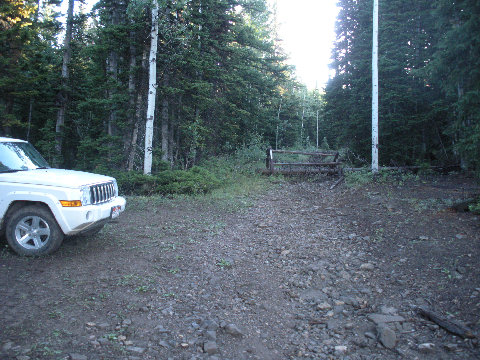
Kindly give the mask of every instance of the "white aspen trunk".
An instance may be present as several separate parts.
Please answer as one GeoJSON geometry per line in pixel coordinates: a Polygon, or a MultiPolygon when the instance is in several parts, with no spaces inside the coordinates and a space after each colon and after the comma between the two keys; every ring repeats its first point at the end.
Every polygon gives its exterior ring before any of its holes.
{"type": "Polygon", "coordinates": [[[316,123],[316,147],[318,150],[319,146],[319,110],[317,110],[316,123]]]}
{"type": "Polygon", "coordinates": [[[372,172],[378,172],[379,165],[378,164],[378,0],[374,0],[373,17],[373,35],[372,58],[372,172]]]}
{"type": "Polygon", "coordinates": [[[153,129],[155,109],[156,91],[156,65],[158,30],[158,17],[159,9],[157,0],[153,0],[152,16],[151,39],[151,44],[149,62],[149,86],[148,97],[147,114],[145,134],[145,145],[144,168],[144,174],[151,174],[153,149],[153,129]]]}

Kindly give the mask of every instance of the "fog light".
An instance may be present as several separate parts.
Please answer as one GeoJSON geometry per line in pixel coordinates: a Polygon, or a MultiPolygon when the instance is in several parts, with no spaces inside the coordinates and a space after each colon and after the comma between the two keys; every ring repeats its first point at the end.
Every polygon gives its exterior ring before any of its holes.
{"type": "Polygon", "coordinates": [[[92,212],[90,211],[89,210],[86,214],[86,220],[89,221],[90,221],[90,220],[92,217],[92,212]]]}

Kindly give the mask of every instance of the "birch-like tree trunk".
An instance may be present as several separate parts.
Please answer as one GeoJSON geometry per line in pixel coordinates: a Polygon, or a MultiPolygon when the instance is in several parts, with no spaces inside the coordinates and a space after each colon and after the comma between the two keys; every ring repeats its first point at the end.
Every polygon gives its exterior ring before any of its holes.
{"type": "Polygon", "coordinates": [[[156,91],[156,66],[158,30],[158,15],[159,11],[158,0],[153,1],[152,15],[151,38],[151,42],[149,62],[149,84],[148,97],[147,114],[145,134],[145,144],[144,167],[144,174],[151,174],[153,149],[153,130],[155,109],[156,91]]]}
{"type": "Polygon", "coordinates": [[[66,88],[68,84],[69,74],[69,65],[71,58],[71,48],[70,43],[72,38],[73,26],[73,20],[74,0],[69,0],[68,7],[66,25],[66,31],[64,41],[64,49],[61,78],[61,88],[57,96],[57,100],[59,107],[57,112],[55,144],[55,148],[56,156],[54,162],[56,167],[60,166],[62,161],[62,150],[64,134],[65,114],[68,101],[68,95],[66,88]]]}
{"type": "Polygon", "coordinates": [[[374,0],[373,17],[373,35],[372,58],[372,165],[372,172],[376,173],[379,169],[378,156],[378,109],[378,14],[379,8],[378,0],[374,0]]]}

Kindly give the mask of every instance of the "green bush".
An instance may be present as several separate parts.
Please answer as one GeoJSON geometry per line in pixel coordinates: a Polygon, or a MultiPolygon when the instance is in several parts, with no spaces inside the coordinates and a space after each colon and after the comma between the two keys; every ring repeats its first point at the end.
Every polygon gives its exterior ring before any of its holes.
{"type": "Polygon", "coordinates": [[[469,208],[470,211],[476,214],[480,214],[480,197],[476,202],[476,203],[470,205],[469,208]]]}
{"type": "Polygon", "coordinates": [[[389,183],[397,185],[404,185],[405,182],[410,181],[415,181],[419,180],[419,176],[409,172],[405,172],[396,170],[384,170],[380,169],[376,174],[372,173],[371,169],[365,168],[359,171],[345,172],[345,177],[347,186],[352,187],[359,187],[369,183],[389,183]]]}
{"type": "Polygon", "coordinates": [[[153,175],[147,175],[136,172],[119,172],[112,174],[117,180],[120,193],[126,195],[153,195],[182,194],[193,195],[207,193],[220,186],[221,182],[217,177],[207,170],[200,167],[194,167],[188,171],[178,170],[165,170],[153,175]]]}
{"type": "Polygon", "coordinates": [[[345,181],[348,187],[359,187],[366,184],[373,182],[374,175],[373,174],[370,169],[366,168],[359,171],[345,172],[345,181]]]}
{"type": "MultiPolygon", "coordinates": [[[[262,143],[259,139],[255,138],[248,144],[227,155],[211,157],[201,162],[200,166],[195,166],[188,170],[167,170],[163,169],[151,175],[145,175],[139,172],[131,172],[111,171],[96,169],[96,172],[115,177],[118,184],[120,193],[124,195],[132,195],[145,196],[178,194],[191,195],[206,194],[216,190],[213,195],[228,198],[242,195],[264,187],[269,180],[258,174],[258,169],[264,168],[267,145],[262,143]]],[[[157,169],[162,168],[157,165],[157,169]]]]}

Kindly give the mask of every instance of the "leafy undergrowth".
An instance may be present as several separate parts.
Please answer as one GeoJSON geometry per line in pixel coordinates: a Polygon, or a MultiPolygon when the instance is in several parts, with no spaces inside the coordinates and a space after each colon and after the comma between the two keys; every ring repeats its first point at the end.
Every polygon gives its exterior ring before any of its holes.
{"type": "Polygon", "coordinates": [[[113,175],[116,177],[119,187],[120,194],[131,195],[153,195],[158,194],[162,195],[171,194],[196,194],[207,193],[220,186],[222,182],[215,175],[206,169],[199,167],[194,167],[186,171],[178,170],[168,170],[162,171],[157,174],[147,175],[136,172],[120,172],[113,175]]]}
{"type": "Polygon", "coordinates": [[[145,196],[166,195],[170,196],[187,195],[198,195],[211,194],[215,198],[229,198],[251,194],[271,182],[258,174],[258,170],[264,166],[264,149],[268,146],[258,141],[239,149],[233,154],[226,156],[213,157],[187,170],[170,170],[166,164],[161,170],[149,175],[138,172],[106,171],[102,172],[116,178],[119,188],[119,192],[124,195],[145,196]]]}

